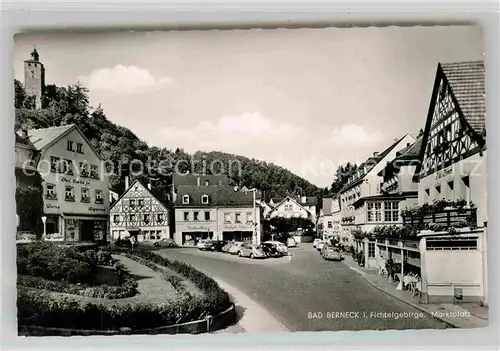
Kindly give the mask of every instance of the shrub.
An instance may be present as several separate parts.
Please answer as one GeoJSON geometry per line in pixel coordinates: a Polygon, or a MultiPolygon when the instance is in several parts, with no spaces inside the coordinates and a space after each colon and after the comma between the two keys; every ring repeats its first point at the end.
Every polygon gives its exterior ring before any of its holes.
{"type": "Polygon", "coordinates": [[[88,250],[84,252],[84,254],[87,259],[90,263],[95,265],[98,264],[98,255],[95,250],[88,250]]]}
{"type": "Polygon", "coordinates": [[[79,252],[74,247],[66,247],[52,243],[44,242],[38,242],[33,244],[21,245],[17,245],[17,268],[19,274],[26,274],[54,280],[63,280],[74,283],[79,282],[90,282],[94,273],[96,268],[85,255],[79,252]]]}
{"type": "Polygon", "coordinates": [[[109,265],[113,260],[112,256],[110,252],[106,250],[99,250],[97,253],[97,264],[102,265],[109,265]]]}

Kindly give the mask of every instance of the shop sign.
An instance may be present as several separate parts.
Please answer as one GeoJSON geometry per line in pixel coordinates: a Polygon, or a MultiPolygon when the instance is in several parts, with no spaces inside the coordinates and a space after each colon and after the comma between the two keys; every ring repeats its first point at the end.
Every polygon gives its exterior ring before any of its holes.
{"type": "Polygon", "coordinates": [[[210,228],[202,226],[188,226],[187,228],[191,230],[206,230],[206,231],[210,230],[210,228]]]}
{"type": "Polygon", "coordinates": [[[87,186],[91,185],[90,184],[90,182],[86,180],[77,179],[73,178],[69,178],[64,176],[60,178],[60,181],[63,182],[77,184],[87,186]]]}
{"type": "Polygon", "coordinates": [[[48,209],[52,209],[59,210],[60,208],[60,206],[58,205],[56,205],[48,203],[49,204],[45,204],[45,207],[48,209]]]}
{"type": "Polygon", "coordinates": [[[106,212],[106,209],[102,208],[99,208],[89,207],[89,211],[92,212],[106,212]]]}
{"type": "Polygon", "coordinates": [[[240,225],[224,225],[224,229],[229,230],[241,230],[245,229],[250,230],[252,229],[252,226],[250,225],[246,225],[242,224],[240,225]]]}

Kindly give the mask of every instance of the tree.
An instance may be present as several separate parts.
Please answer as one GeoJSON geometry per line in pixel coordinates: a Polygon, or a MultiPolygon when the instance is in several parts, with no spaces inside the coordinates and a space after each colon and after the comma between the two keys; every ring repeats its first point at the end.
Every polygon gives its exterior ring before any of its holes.
{"type": "Polygon", "coordinates": [[[21,231],[32,231],[39,235],[43,232],[41,218],[43,215],[43,191],[40,185],[27,185],[16,188],[16,212],[18,215],[20,220],[18,230],[21,231]]]}

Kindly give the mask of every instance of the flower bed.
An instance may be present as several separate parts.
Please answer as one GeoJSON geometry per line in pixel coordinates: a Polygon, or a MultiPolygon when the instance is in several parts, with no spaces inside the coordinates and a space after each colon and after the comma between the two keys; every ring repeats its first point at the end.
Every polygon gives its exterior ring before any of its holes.
{"type": "MultiPolygon", "coordinates": [[[[107,304],[88,302],[70,296],[60,295],[56,296],[46,291],[19,286],[17,303],[18,311],[18,324],[24,326],[36,326],[50,328],[63,328],[97,330],[114,330],[122,328],[130,328],[134,330],[153,328],[205,319],[209,316],[215,316],[231,307],[229,295],[223,290],[218,285],[213,279],[198,271],[191,266],[177,261],[171,261],[148,251],[136,250],[132,253],[127,254],[124,250],[114,249],[113,253],[125,255],[141,262],[149,262],[148,266],[155,265],[167,268],[192,281],[203,292],[202,296],[187,293],[181,294],[175,301],[163,303],[107,304]]],[[[171,283],[180,285],[180,280],[172,277],[171,283]]]]}

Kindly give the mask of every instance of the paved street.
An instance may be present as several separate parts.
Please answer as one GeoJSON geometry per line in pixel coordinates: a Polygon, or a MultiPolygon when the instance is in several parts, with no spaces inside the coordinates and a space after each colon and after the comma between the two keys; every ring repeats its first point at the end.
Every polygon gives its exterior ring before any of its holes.
{"type": "Polygon", "coordinates": [[[187,262],[204,272],[229,284],[244,293],[271,313],[291,331],[379,330],[404,329],[447,328],[444,324],[397,300],[374,288],[361,277],[343,263],[323,261],[311,244],[302,244],[300,248],[291,249],[291,258],[266,259],[261,261],[242,258],[221,253],[203,252],[190,248],[164,249],[157,252],[167,257],[187,262]],[[335,314],[340,312],[351,312],[348,316],[335,314]],[[378,312],[387,314],[385,316],[373,314],[378,312]],[[407,316],[393,316],[406,312],[407,316]]]}

